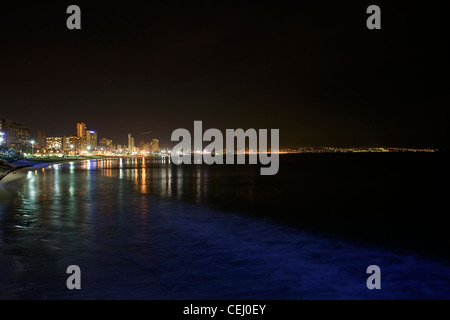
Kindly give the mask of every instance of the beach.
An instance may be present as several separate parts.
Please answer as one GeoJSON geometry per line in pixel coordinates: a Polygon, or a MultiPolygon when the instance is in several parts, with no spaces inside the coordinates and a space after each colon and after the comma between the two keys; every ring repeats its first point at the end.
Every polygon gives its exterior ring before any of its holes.
{"type": "Polygon", "coordinates": [[[75,161],[82,161],[86,158],[79,158],[71,159],[63,158],[65,159],[57,158],[41,158],[39,159],[32,159],[12,160],[6,161],[0,158],[0,203],[6,204],[11,200],[13,196],[6,186],[14,182],[18,182],[23,181],[27,174],[31,171],[38,169],[42,169],[50,166],[55,163],[63,163],[75,161]]]}
{"type": "MultiPolygon", "coordinates": [[[[82,156],[77,157],[41,157],[21,159],[0,159],[0,182],[11,173],[18,174],[14,171],[25,168],[30,168],[27,170],[31,170],[34,168],[41,168],[49,166],[55,163],[62,163],[88,160],[105,158],[107,157],[91,157],[82,156]]],[[[10,180],[15,179],[14,176],[2,181],[5,183],[10,180]]],[[[16,178],[23,175],[19,173],[20,174],[16,178]]]]}

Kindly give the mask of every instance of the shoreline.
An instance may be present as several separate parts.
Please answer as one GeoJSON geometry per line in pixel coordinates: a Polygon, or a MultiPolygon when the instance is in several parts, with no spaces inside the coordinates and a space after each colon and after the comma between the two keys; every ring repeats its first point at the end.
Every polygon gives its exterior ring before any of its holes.
{"type": "Polygon", "coordinates": [[[79,157],[63,158],[52,158],[54,157],[24,159],[20,160],[16,160],[9,162],[4,159],[0,158],[0,185],[4,184],[12,180],[17,180],[15,179],[9,179],[13,173],[17,173],[19,170],[28,168],[30,170],[39,169],[47,167],[53,164],[63,163],[78,162],[92,160],[98,160],[114,158],[119,158],[114,156],[77,156],[79,157]]]}
{"type": "Polygon", "coordinates": [[[5,179],[10,177],[12,173],[17,173],[16,171],[27,168],[31,169],[42,168],[49,166],[56,163],[62,163],[78,161],[90,160],[89,158],[83,157],[76,158],[64,158],[54,159],[50,158],[36,159],[37,158],[31,159],[15,160],[11,162],[8,162],[0,158],[0,185],[15,179],[5,179]]]}
{"type": "Polygon", "coordinates": [[[0,181],[11,173],[17,170],[24,168],[29,167],[28,165],[21,165],[8,167],[3,165],[0,165],[0,169],[1,168],[6,170],[2,170],[2,171],[0,174],[0,181]],[[5,169],[6,168],[8,169],[5,169]]]}
{"type": "Polygon", "coordinates": [[[15,160],[11,162],[9,162],[4,159],[0,158],[0,184],[4,183],[4,178],[8,177],[12,173],[16,172],[18,170],[26,168],[33,168],[35,167],[40,168],[44,167],[42,165],[49,166],[53,164],[62,163],[77,162],[91,160],[98,160],[115,158],[130,157],[135,157],[133,156],[124,156],[116,157],[118,156],[82,156],[70,158],[54,158],[50,157],[44,158],[35,158],[19,160],[15,160]]]}

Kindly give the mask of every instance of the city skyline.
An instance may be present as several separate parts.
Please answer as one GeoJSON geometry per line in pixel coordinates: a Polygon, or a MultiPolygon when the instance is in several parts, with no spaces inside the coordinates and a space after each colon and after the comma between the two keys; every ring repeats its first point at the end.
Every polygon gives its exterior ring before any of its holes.
{"type": "MultiPolygon", "coordinates": [[[[140,154],[134,150],[145,150],[146,154],[158,152],[162,149],[159,144],[159,139],[154,138],[142,139],[138,140],[139,147],[136,146],[135,138],[133,134],[127,133],[127,144],[113,143],[113,140],[106,137],[99,139],[98,132],[88,129],[86,123],[80,122],[76,123],[76,134],[67,135],[47,136],[45,130],[39,129],[34,130],[35,134],[30,133],[31,128],[9,119],[0,118],[0,145],[6,144],[11,147],[11,142],[7,140],[7,133],[2,131],[5,123],[13,124],[21,128],[26,128],[27,132],[24,137],[23,131],[19,131],[19,136],[14,138],[14,141],[20,138],[23,140],[22,144],[16,145],[13,143],[12,147],[17,147],[23,151],[28,148],[36,146],[36,150],[43,149],[49,150],[54,149],[59,150],[63,152],[68,150],[80,152],[99,151],[111,151],[115,150],[117,154],[121,154],[126,152],[130,154],[140,154]],[[91,134],[95,139],[95,143],[90,142],[91,134]]],[[[421,147],[417,148],[400,146],[358,146],[339,147],[328,145],[330,146],[302,146],[280,147],[280,153],[324,153],[347,152],[424,152],[447,151],[444,148],[421,147]]],[[[246,152],[250,152],[247,142],[245,148],[246,152]]],[[[167,152],[172,148],[164,147],[167,152]]],[[[146,132],[142,134],[148,134],[152,132],[146,132]]]]}
{"type": "Polygon", "coordinates": [[[13,148],[23,152],[31,148],[38,153],[47,153],[51,151],[58,153],[64,152],[77,153],[84,152],[84,153],[109,151],[107,152],[118,151],[131,154],[142,152],[148,154],[160,151],[159,140],[155,138],[139,139],[139,146],[135,146],[133,134],[128,134],[128,144],[112,144],[113,140],[105,137],[99,139],[98,132],[88,128],[86,123],[82,122],[76,123],[76,133],[74,134],[51,136],[47,136],[46,131],[42,129],[33,130],[34,134],[31,133],[31,128],[12,120],[8,119],[0,118],[0,146],[5,146],[8,148],[13,148]],[[130,144],[130,140],[134,141],[130,144]]]}

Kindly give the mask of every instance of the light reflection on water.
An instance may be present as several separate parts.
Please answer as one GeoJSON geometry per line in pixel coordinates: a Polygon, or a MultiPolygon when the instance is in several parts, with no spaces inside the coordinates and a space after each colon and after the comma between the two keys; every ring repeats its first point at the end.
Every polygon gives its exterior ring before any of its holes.
{"type": "MultiPolygon", "coordinates": [[[[109,159],[89,164],[85,163],[80,167],[87,170],[100,170],[102,174],[110,178],[126,179],[133,182],[137,191],[146,194],[152,194],[172,197],[175,193],[177,198],[181,199],[183,196],[183,190],[186,184],[183,175],[177,175],[176,191],[172,187],[173,171],[179,172],[183,169],[171,166],[166,158],[121,158],[119,159],[109,159]]],[[[202,187],[201,180],[202,171],[199,167],[195,178],[197,182],[196,185],[197,201],[201,200],[202,187]]]]}
{"type": "Polygon", "coordinates": [[[23,184],[17,186],[17,196],[8,210],[3,211],[0,230],[3,241],[2,254],[0,258],[0,273],[8,280],[0,283],[0,298],[118,298],[181,299],[337,299],[448,298],[450,268],[443,264],[376,248],[361,247],[335,239],[331,240],[261,220],[244,217],[178,201],[188,198],[197,203],[206,203],[209,197],[214,197],[215,189],[252,199],[253,174],[229,176],[227,172],[210,170],[201,166],[184,167],[170,165],[165,159],[147,158],[125,158],[96,160],[52,166],[49,170],[29,171],[23,184]],[[379,264],[387,271],[382,292],[370,292],[365,287],[365,268],[371,264],[379,264]],[[72,264],[80,265],[83,273],[83,291],[71,292],[65,289],[65,269],[72,264]],[[239,178],[249,182],[246,188],[236,188],[235,180],[239,178]]]}

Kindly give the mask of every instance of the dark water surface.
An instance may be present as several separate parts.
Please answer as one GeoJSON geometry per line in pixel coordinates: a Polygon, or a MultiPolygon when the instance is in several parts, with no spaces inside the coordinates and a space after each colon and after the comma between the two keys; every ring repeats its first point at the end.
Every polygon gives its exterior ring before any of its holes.
{"type": "Polygon", "coordinates": [[[259,176],[259,166],[241,165],[218,166],[192,165],[177,166],[156,158],[126,158],[53,165],[49,168],[29,171],[23,179],[3,184],[1,190],[11,198],[0,203],[0,298],[7,299],[339,299],[410,299],[449,298],[450,276],[448,227],[444,222],[449,173],[446,154],[333,154],[282,156],[279,175],[259,176]],[[366,268],[374,263],[382,269],[382,290],[371,291],[366,288],[366,268]],[[66,288],[66,267],[77,264],[82,269],[82,290],[70,291],[66,288]]]}

